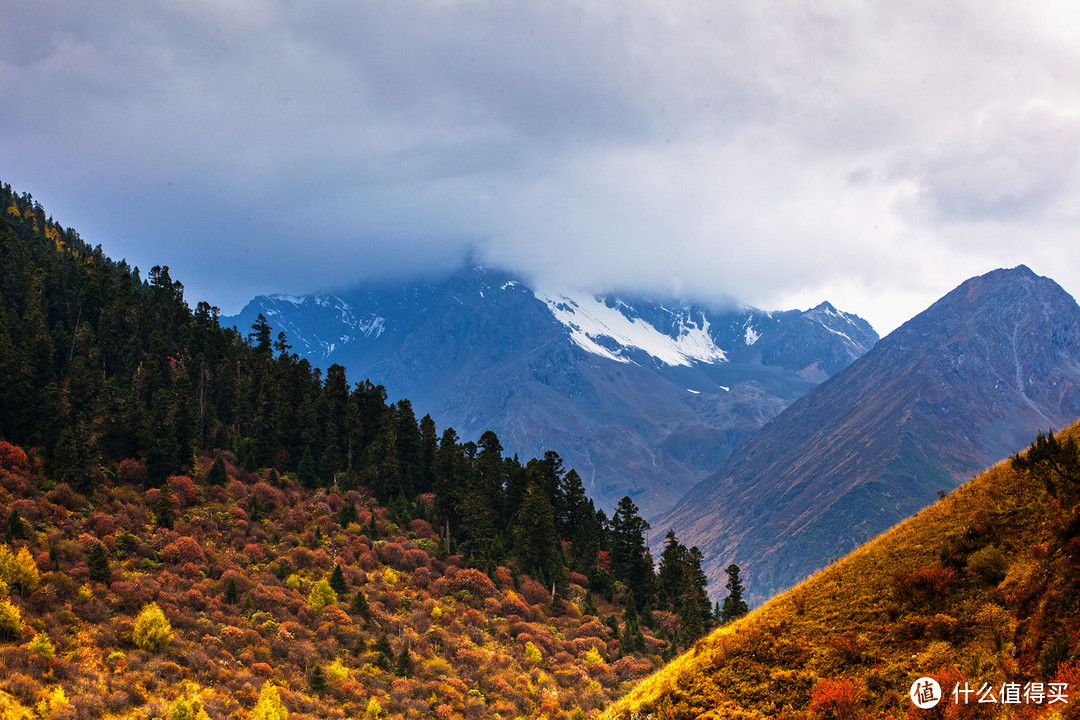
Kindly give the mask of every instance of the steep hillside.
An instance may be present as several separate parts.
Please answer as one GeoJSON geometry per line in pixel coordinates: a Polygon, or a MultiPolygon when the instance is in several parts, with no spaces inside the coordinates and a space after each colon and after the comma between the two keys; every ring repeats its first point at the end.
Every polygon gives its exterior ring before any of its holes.
{"type": "Polygon", "coordinates": [[[487,573],[468,567],[463,555],[450,555],[431,524],[435,497],[425,496],[415,508],[392,512],[378,505],[366,490],[306,489],[273,472],[248,473],[229,462],[221,485],[213,479],[211,456],[200,457],[194,477],[173,476],[163,488],[145,488],[145,467],[133,459],[120,464],[117,480],[84,495],[39,475],[40,461],[0,441],[0,505],[4,542],[0,544],[0,715],[5,719],[196,718],[178,713],[181,704],[197,702],[210,719],[264,717],[253,714],[261,691],[272,686],[292,718],[433,718],[588,717],[658,665],[666,642],[657,636],[677,632],[673,614],[661,613],[654,629],[643,628],[640,651],[627,651],[619,607],[589,591],[587,577],[574,573],[563,596],[553,598],[549,588],[513,568],[498,567],[487,573]]]}
{"type": "Polygon", "coordinates": [[[739,563],[750,594],[760,602],[921,508],[974,473],[1023,447],[1038,429],[1065,427],[1080,416],[1080,306],[1055,283],[1022,266],[970,279],[878,343],[870,352],[787,408],[733,455],[725,467],[695,487],[670,513],[653,523],[659,529],[675,528],[677,535],[702,549],[715,592],[727,563],[739,563]]]}
{"type": "Polygon", "coordinates": [[[579,471],[592,498],[609,511],[623,495],[631,495],[647,517],[667,509],[699,480],[722,465],[734,450],[788,404],[865,352],[879,338],[867,323],[826,303],[805,312],[768,313],[751,308],[718,309],[680,300],[545,292],[529,288],[521,279],[494,269],[473,267],[439,281],[401,285],[366,285],[333,295],[257,297],[237,316],[222,319],[244,332],[263,314],[276,332],[284,331],[299,356],[322,368],[340,362],[353,377],[368,377],[386,387],[391,397],[409,397],[418,411],[442,418],[466,438],[494,429],[510,452],[533,457],[555,447],[579,471]]]}
{"type": "Polygon", "coordinates": [[[713,624],[699,554],[670,537],[656,574],[636,505],[624,497],[610,519],[587,498],[579,476],[554,450],[527,461],[506,456],[495,432],[467,442],[426,415],[418,421],[407,398],[388,404],[383,386],[349,382],[341,365],[316,370],[260,321],[246,338],[220,325],[215,308],[200,302],[193,313],[165,266],[150,269],[149,282],[47,217],[39,203],[0,184],[0,491],[0,709],[4,718],[226,720],[310,717],[582,717],[625,688],[624,682],[701,637],[713,624]]]}
{"type": "Polygon", "coordinates": [[[1080,457],[1075,442],[1080,426],[1072,427],[1059,447],[1041,440],[1030,462],[1004,462],[979,476],[945,498],[738,621],[715,631],[602,714],[608,720],[706,718],[897,718],[1074,717],[1080,704],[1080,483],[1080,457]],[[936,679],[946,696],[936,708],[917,710],[908,696],[914,681],[923,676],[936,679]],[[991,689],[995,702],[978,703],[979,690],[991,689]],[[1054,690],[1064,691],[1069,703],[1051,702],[1054,690]],[[963,704],[965,685],[974,691],[963,704]]]}

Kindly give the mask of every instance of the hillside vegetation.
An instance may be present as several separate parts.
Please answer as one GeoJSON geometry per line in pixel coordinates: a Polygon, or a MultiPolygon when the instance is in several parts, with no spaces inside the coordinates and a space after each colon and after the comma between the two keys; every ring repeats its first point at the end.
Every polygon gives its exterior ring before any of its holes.
{"type": "MultiPolygon", "coordinates": [[[[271,472],[248,473],[227,461],[227,480],[219,486],[204,484],[214,464],[209,456],[198,458],[196,477],[174,476],[160,489],[138,490],[130,482],[146,471],[137,461],[122,463],[120,473],[129,483],[111,483],[88,498],[62,483],[43,493],[40,461],[0,441],[0,500],[6,544],[0,544],[0,705],[2,718],[195,718],[178,713],[178,703],[196,701],[210,719],[264,717],[253,712],[262,688],[274,686],[291,718],[587,717],[656,667],[665,643],[646,627],[633,653],[619,643],[627,628],[618,606],[588,593],[586,577],[574,573],[563,599],[552,597],[550,588],[508,567],[498,567],[489,574],[468,567],[462,555],[448,555],[429,521],[397,517],[375,505],[366,490],[305,489],[271,472]],[[176,502],[167,528],[154,508],[170,493],[176,502]]],[[[675,633],[675,616],[664,613],[663,626],[675,633]]]]}
{"type": "Polygon", "coordinates": [[[627,496],[610,519],[585,495],[581,479],[553,450],[527,461],[505,456],[496,433],[484,432],[475,443],[414,414],[409,400],[388,403],[385,389],[368,381],[350,384],[341,365],[321,371],[291,352],[288,339],[260,315],[247,335],[221,325],[217,310],[201,301],[192,312],[167,267],[153,266],[147,279],[57,224],[32,197],[0,184],[0,581],[0,710],[5,718],[165,718],[179,720],[420,717],[588,717],[713,624],[698,552],[670,537],[657,575],[644,540],[648,526],[627,496]]]}
{"type": "Polygon", "coordinates": [[[1080,426],[1071,427],[1060,439],[1040,437],[1024,457],[997,465],[925,510],[737,622],[716,630],[602,714],[610,720],[637,718],[878,718],[1075,717],[1080,709],[1080,511],[1080,459],[1072,439],[1080,435],[1080,426]],[[1033,695],[1014,704],[1001,703],[1002,686],[1025,688],[1029,684],[1068,683],[1068,704],[1033,695]],[[914,681],[924,675],[937,679],[946,697],[937,707],[920,711],[907,696],[914,681]],[[979,692],[972,693],[969,703],[955,702],[951,692],[958,683],[978,692],[988,683],[997,702],[978,703],[979,692]]]}

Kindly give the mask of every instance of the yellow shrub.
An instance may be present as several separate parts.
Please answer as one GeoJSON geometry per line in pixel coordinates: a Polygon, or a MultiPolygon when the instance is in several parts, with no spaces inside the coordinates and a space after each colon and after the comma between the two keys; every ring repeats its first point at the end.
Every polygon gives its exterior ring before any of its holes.
{"type": "Polygon", "coordinates": [[[172,639],[171,626],[160,607],[155,603],[150,603],[143,608],[136,619],[133,630],[133,640],[139,648],[152,652],[156,652],[170,643],[172,639]]]}
{"type": "Polygon", "coordinates": [[[603,657],[599,652],[595,645],[582,655],[582,661],[588,666],[593,666],[602,662],[603,662],[603,657]]]}
{"type": "Polygon", "coordinates": [[[282,703],[278,689],[268,680],[262,687],[257,703],[250,716],[250,720],[288,720],[288,712],[282,703]]]}
{"type": "Polygon", "coordinates": [[[320,612],[327,606],[336,604],[337,600],[337,595],[326,580],[319,580],[313,585],[308,597],[308,604],[316,613],[320,612]]]}
{"type": "Polygon", "coordinates": [[[336,659],[328,665],[325,671],[325,676],[330,685],[339,686],[348,678],[349,670],[342,663],[340,659],[336,659]]]}
{"type": "Polygon", "coordinates": [[[50,718],[54,713],[68,705],[68,700],[62,688],[58,686],[50,690],[46,690],[37,704],[36,703],[35,709],[41,718],[50,718]]]}

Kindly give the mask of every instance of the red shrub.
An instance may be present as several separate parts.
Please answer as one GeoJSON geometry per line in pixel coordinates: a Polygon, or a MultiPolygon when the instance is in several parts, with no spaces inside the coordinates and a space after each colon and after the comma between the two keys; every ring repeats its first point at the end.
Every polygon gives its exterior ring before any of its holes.
{"type": "Polygon", "coordinates": [[[0,470],[4,470],[10,472],[27,472],[29,469],[29,463],[26,455],[22,448],[4,441],[0,441],[0,470]]]}
{"type": "Polygon", "coordinates": [[[893,588],[897,595],[903,600],[920,600],[927,601],[946,596],[950,593],[955,579],[955,574],[952,570],[939,565],[934,565],[917,569],[911,572],[899,571],[893,575],[893,588]]]}
{"type": "Polygon", "coordinates": [[[410,549],[405,551],[405,558],[404,563],[405,569],[412,571],[418,568],[427,568],[430,557],[426,551],[418,549],[410,549]]]}
{"type": "Polygon", "coordinates": [[[193,563],[205,563],[206,559],[202,549],[198,542],[189,536],[182,536],[165,546],[162,552],[163,559],[167,562],[176,564],[193,563]]]}
{"type": "Polygon", "coordinates": [[[811,697],[808,709],[811,717],[823,720],[856,720],[863,715],[862,709],[866,692],[862,681],[852,678],[825,678],[817,682],[811,690],[811,697]]]}
{"type": "Polygon", "coordinates": [[[467,590],[471,595],[482,597],[491,597],[495,592],[495,585],[482,571],[472,568],[468,568],[459,571],[450,578],[450,587],[456,591],[467,590]]]}
{"type": "Polygon", "coordinates": [[[520,586],[520,593],[530,605],[545,604],[551,600],[551,595],[548,589],[538,582],[532,579],[525,579],[520,586]]]}
{"type": "Polygon", "coordinates": [[[513,587],[513,579],[508,569],[502,566],[498,566],[492,574],[491,578],[493,581],[502,592],[513,587]]]}
{"type": "Polygon", "coordinates": [[[193,481],[190,477],[179,475],[168,477],[167,482],[168,486],[180,502],[181,506],[187,505],[195,501],[198,495],[196,487],[193,481]]]}
{"type": "Polygon", "coordinates": [[[258,482],[252,488],[252,492],[255,497],[263,508],[272,510],[283,504],[283,495],[281,491],[264,482],[258,482]]]}
{"type": "Polygon", "coordinates": [[[405,553],[401,545],[395,542],[387,542],[376,547],[380,561],[384,564],[397,569],[405,570],[405,553]]]}
{"type": "Polygon", "coordinates": [[[100,511],[94,511],[89,516],[86,524],[98,538],[102,538],[115,532],[116,524],[115,520],[113,516],[100,511]]]}
{"type": "Polygon", "coordinates": [[[569,583],[580,586],[580,587],[587,588],[589,584],[588,578],[584,575],[580,573],[572,571],[569,575],[569,583]]]}
{"type": "Polygon", "coordinates": [[[409,525],[409,529],[416,538],[425,538],[434,537],[435,533],[434,529],[430,523],[422,519],[413,519],[409,525]]]}
{"type": "Polygon", "coordinates": [[[129,458],[122,461],[118,467],[118,475],[119,479],[123,484],[128,485],[144,484],[148,478],[145,465],[138,460],[129,458]]]}

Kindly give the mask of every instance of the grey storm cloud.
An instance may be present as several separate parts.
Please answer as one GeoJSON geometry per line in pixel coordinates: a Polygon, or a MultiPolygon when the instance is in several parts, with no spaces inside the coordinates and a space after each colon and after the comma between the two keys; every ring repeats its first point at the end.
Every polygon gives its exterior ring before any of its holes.
{"type": "Polygon", "coordinates": [[[0,32],[0,178],[37,196],[58,219],[113,255],[141,265],[169,264],[194,297],[234,310],[255,292],[304,292],[365,279],[440,273],[470,259],[506,266],[547,285],[689,293],[704,299],[730,297],[765,307],[806,306],[827,298],[889,330],[969,275],[1022,262],[1080,291],[1080,253],[1074,244],[1080,152],[1080,26],[1069,4],[775,2],[599,2],[594,0],[503,3],[486,0],[290,3],[262,0],[75,4],[49,1],[9,4],[0,32]]]}

